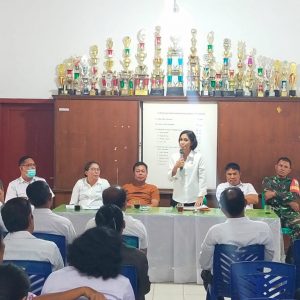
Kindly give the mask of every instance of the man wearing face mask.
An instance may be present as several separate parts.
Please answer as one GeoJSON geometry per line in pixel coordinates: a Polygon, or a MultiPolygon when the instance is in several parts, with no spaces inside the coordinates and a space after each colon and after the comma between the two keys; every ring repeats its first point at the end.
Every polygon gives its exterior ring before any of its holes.
{"type": "MultiPolygon", "coordinates": [[[[5,202],[6,202],[11,199],[17,197],[26,197],[27,199],[26,190],[27,186],[32,182],[41,180],[42,181],[46,181],[45,179],[40,177],[36,176],[36,165],[32,157],[28,156],[24,156],[20,158],[18,163],[21,175],[20,177],[10,182],[8,186],[5,198],[5,202]]],[[[54,193],[50,190],[52,197],[55,197],[54,193]]]]}

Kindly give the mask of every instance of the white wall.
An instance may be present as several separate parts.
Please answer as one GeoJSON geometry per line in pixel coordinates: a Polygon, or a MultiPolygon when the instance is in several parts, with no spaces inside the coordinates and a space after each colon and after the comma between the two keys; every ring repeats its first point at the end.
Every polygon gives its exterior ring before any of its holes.
{"type": "MultiPolygon", "coordinates": [[[[186,64],[190,45],[190,31],[194,26],[198,31],[198,53],[202,60],[207,44],[206,38],[208,31],[215,31],[215,51],[218,61],[221,61],[223,39],[228,36],[232,41],[233,64],[236,59],[237,41],[242,40],[246,41],[248,51],[253,47],[257,49],[257,55],[262,55],[276,59],[300,62],[299,31],[298,19],[300,8],[300,0],[217,0],[213,1],[205,0],[177,0],[180,11],[174,16],[172,10],[173,0],[128,0],[124,1],[84,0],[0,0],[0,98],[51,98],[52,93],[56,92],[55,74],[57,65],[70,56],[87,54],[91,45],[98,44],[100,51],[100,71],[103,71],[103,54],[105,47],[105,42],[108,37],[113,37],[115,50],[116,70],[120,70],[119,60],[122,54],[122,39],[126,34],[132,37],[132,54],[136,52],[136,34],[140,28],[145,28],[147,33],[146,48],[148,55],[146,62],[151,72],[152,68],[154,26],[158,25],[162,26],[163,54],[166,58],[166,50],[170,43],[169,37],[175,32],[181,34],[186,64]]],[[[132,68],[136,67],[136,61],[132,55],[132,68]]]]}

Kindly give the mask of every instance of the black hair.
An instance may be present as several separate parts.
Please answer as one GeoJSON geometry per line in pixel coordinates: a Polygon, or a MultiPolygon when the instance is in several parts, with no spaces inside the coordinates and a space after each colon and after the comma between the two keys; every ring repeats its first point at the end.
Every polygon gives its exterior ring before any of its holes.
{"type": "Polygon", "coordinates": [[[280,157],[279,159],[278,157],[277,163],[278,165],[279,161],[284,161],[289,163],[290,165],[290,167],[292,167],[292,163],[290,159],[287,157],[280,157]]]}
{"type": "Polygon", "coordinates": [[[112,230],[106,227],[94,227],[86,231],[80,236],[75,239],[69,247],[68,252],[68,263],[75,268],[81,273],[88,276],[97,277],[95,278],[101,277],[104,279],[113,278],[117,277],[120,271],[122,259],[121,256],[121,235],[114,230],[112,230]]]}
{"type": "Polygon", "coordinates": [[[24,162],[28,159],[34,159],[30,156],[26,155],[24,156],[23,156],[19,159],[18,164],[18,166],[20,166],[24,164],[24,162]]]}
{"type": "Polygon", "coordinates": [[[118,186],[111,186],[104,190],[102,194],[103,202],[104,205],[113,204],[117,206],[121,209],[122,209],[125,207],[126,203],[126,196],[127,198],[126,192],[122,187],[118,186]]]}
{"type": "Polygon", "coordinates": [[[236,170],[240,172],[240,168],[239,164],[238,164],[234,162],[232,162],[228,163],[225,167],[225,172],[226,172],[230,169],[236,170]]]}
{"type": "Polygon", "coordinates": [[[230,216],[235,217],[239,216],[243,211],[245,207],[246,201],[243,192],[237,187],[229,187],[222,192],[220,198],[220,207],[227,212],[230,216]]]}
{"type": "MultiPolygon", "coordinates": [[[[87,162],[84,166],[84,172],[88,171],[92,164],[97,164],[99,167],[100,169],[100,164],[96,161],[91,161],[87,162]]],[[[84,174],[85,176],[87,175],[85,174],[84,174]]]]}
{"type": "Polygon", "coordinates": [[[48,200],[52,198],[52,193],[51,195],[50,189],[48,185],[45,181],[38,180],[28,185],[26,189],[26,193],[28,198],[32,205],[33,205],[38,208],[44,206],[48,201],[48,200]]]}
{"type": "Polygon", "coordinates": [[[20,268],[12,264],[2,264],[0,267],[0,300],[20,300],[27,296],[30,288],[30,282],[28,277],[24,271],[20,268]]]}
{"type": "Polygon", "coordinates": [[[4,204],[1,210],[1,213],[4,224],[8,232],[15,232],[25,230],[29,227],[29,217],[32,212],[31,211],[31,207],[30,203],[26,198],[22,197],[17,197],[11,199],[4,204]]]}
{"type": "Polygon", "coordinates": [[[147,169],[145,170],[148,171],[148,167],[147,164],[141,161],[139,161],[135,163],[133,167],[133,172],[135,172],[135,168],[139,166],[143,166],[147,169]]]}
{"type": "Polygon", "coordinates": [[[121,210],[118,206],[111,204],[107,205],[104,205],[100,207],[96,214],[95,219],[96,225],[99,226],[105,226],[117,231],[119,233],[121,233],[124,226],[124,219],[123,214],[121,210]]]}
{"type": "Polygon", "coordinates": [[[181,132],[179,136],[178,142],[180,142],[180,139],[183,134],[186,134],[191,142],[191,147],[190,145],[191,150],[193,150],[197,147],[198,143],[196,136],[194,132],[190,130],[185,130],[181,132]]]}

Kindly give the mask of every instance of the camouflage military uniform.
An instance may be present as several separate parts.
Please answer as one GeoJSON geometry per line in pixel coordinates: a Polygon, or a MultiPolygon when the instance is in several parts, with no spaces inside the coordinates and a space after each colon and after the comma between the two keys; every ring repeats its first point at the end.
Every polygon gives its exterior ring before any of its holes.
{"type": "Polygon", "coordinates": [[[276,214],[280,217],[281,221],[282,227],[289,227],[292,231],[292,238],[295,239],[300,238],[300,213],[293,210],[288,204],[293,201],[299,200],[299,195],[296,193],[290,191],[290,187],[292,180],[291,178],[281,178],[277,176],[273,176],[271,177],[265,177],[263,181],[263,187],[264,191],[271,190],[276,192],[276,196],[273,198],[268,200],[266,203],[272,206],[276,214]]]}

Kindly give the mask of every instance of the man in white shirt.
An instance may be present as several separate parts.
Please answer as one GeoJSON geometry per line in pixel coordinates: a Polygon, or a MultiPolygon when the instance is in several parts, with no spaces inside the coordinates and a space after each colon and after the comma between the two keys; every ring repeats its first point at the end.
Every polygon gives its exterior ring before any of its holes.
{"type": "MultiPolygon", "coordinates": [[[[29,184],[35,181],[41,180],[44,181],[46,179],[39,177],[36,176],[36,165],[33,159],[29,156],[24,156],[20,158],[18,163],[21,175],[20,177],[10,182],[7,189],[5,198],[5,202],[6,202],[11,199],[17,197],[27,197],[26,193],[26,189],[29,184]]],[[[53,198],[55,196],[53,192],[50,190],[53,198]]]]}
{"type": "Polygon", "coordinates": [[[247,204],[246,208],[253,208],[253,204],[257,204],[258,202],[258,195],[256,191],[251,183],[242,183],[241,180],[241,174],[240,167],[237,163],[233,162],[231,162],[226,165],[225,169],[225,173],[227,182],[219,184],[217,187],[216,194],[217,201],[220,202],[220,196],[223,191],[227,188],[232,187],[237,187],[241,189],[244,194],[247,204]]]}
{"type": "Polygon", "coordinates": [[[2,206],[1,213],[4,224],[9,233],[8,233],[4,239],[5,248],[4,255],[4,260],[23,260],[46,261],[51,262],[53,270],[57,270],[63,267],[63,261],[58,248],[54,242],[39,239],[33,236],[32,233],[34,229],[34,225],[33,216],[31,210],[31,206],[28,200],[23,197],[18,197],[12,199],[2,206]]]}
{"type": "Polygon", "coordinates": [[[76,233],[72,223],[69,219],[58,215],[52,212],[50,208],[52,207],[53,202],[51,193],[48,184],[44,181],[36,181],[28,185],[26,192],[29,200],[34,207],[33,213],[34,219],[34,231],[39,232],[43,232],[56,234],[65,236],[68,244],[72,242],[76,236],[76,233]]]}
{"type": "Polygon", "coordinates": [[[213,256],[216,243],[217,244],[229,244],[241,247],[256,244],[265,245],[265,260],[273,260],[274,250],[271,231],[267,223],[260,221],[253,221],[245,217],[244,210],[246,202],[243,192],[238,187],[230,187],[223,191],[220,198],[220,208],[227,218],[225,223],[214,225],[209,229],[201,246],[199,262],[202,270],[211,271],[213,266],[213,256]]]}
{"type": "MultiPolygon", "coordinates": [[[[126,191],[122,188],[118,186],[111,186],[103,191],[103,205],[113,204],[117,206],[122,210],[124,215],[125,227],[122,234],[137,236],[139,239],[139,246],[141,251],[147,252],[148,242],[147,232],[145,227],[141,221],[133,218],[125,213],[126,209],[127,203],[126,191]]],[[[94,217],[93,219],[89,220],[85,228],[88,229],[96,226],[95,219],[94,217]]]]}

